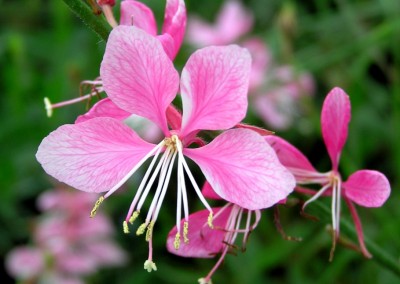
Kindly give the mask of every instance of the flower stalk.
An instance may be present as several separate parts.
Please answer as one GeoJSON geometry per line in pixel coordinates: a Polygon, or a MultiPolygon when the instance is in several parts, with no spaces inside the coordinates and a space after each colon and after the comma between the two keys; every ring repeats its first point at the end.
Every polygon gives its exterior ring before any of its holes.
{"type": "MultiPolygon", "coordinates": [[[[400,263],[393,256],[389,254],[376,243],[369,239],[365,237],[365,243],[373,257],[371,258],[383,267],[391,271],[398,276],[400,276],[400,263]]],[[[317,200],[313,202],[313,206],[308,207],[309,212],[314,215],[320,216],[322,221],[330,222],[331,211],[325,204],[317,200]]],[[[340,227],[342,231],[346,233],[349,237],[353,239],[357,239],[357,233],[354,227],[348,221],[341,219],[340,222],[340,227]]]]}
{"type": "Polygon", "coordinates": [[[96,33],[105,41],[107,41],[109,33],[111,32],[111,28],[105,20],[104,18],[98,15],[94,14],[92,9],[85,3],[81,0],[63,0],[74,13],[91,29],[96,33]]]}

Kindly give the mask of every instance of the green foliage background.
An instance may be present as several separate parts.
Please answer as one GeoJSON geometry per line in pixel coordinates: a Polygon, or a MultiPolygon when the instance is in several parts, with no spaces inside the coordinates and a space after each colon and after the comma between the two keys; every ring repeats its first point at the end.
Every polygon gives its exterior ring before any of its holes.
{"type": "MultiPolygon", "coordinates": [[[[301,124],[287,131],[278,133],[288,139],[306,153],[319,170],[329,170],[329,163],[319,130],[319,115],[323,98],[333,86],[341,86],[351,96],[352,116],[348,142],[342,155],[341,168],[344,178],[357,169],[368,168],[384,172],[392,184],[392,195],[383,208],[375,209],[359,209],[366,235],[399,261],[400,253],[400,209],[399,205],[400,133],[400,2],[391,0],[315,0],[311,1],[251,0],[244,3],[254,12],[256,20],[255,33],[266,41],[271,48],[276,61],[293,65],[311,72],[315,77],[317,84],[316,97],[310,102],[309,109],[301,124]]],[[[73,123],[75,117],[85,111],[84,103],[57,110],[51,119],[46,118],[42,97],[48,97],[54,102],[77,97],[80,80],[97,78],[105,43],[76,17],[61,0],[26,0],[10,1],[0,0],[0,229],[0,254],[2,259],[15,245],[28,243],[33,219],[38,213],[34,201],[40,193],[53,186],[52,180],[46,176],[34,156],[41,139],[61,124],[73,123]]],[[[272,211],[264,211],[261,223],[250,239],[245,253],[227,257],[225,263],[213,277],[215,283],[397,283],[399,278],[373,260],[364,260],[360,254],[339,246],[332,263],[328,262],[331,240],[323,222],[312,222],[299,216],[299,206],[281,209],[283,226],[289,235],[300,236],[305,240],[299,243],[284,241],[274,228],[272,211]]],[[[175,203],[172,192],[162,209],[155,233],[155,258],[159,271],[149,274],[143,270],[143,263],[147,256],[147,245],[144,240],[133,235],[116,234],[116,239],[130,255],[130,262],[123,268],[100,270],[97,275],[87,278],[87,283],[195,283],[196,279],[206,275],[216,260],[182,259],[168,254],[165,248],[165,238],[174,221],[175,203]]],[[[118,229],[134,193],[136,182],[132,180],[127,190],[111,199],[102,208],[112,217],[118,229]]],[[[208,0],[187,0],[188,12],[213,21],[223,1],[208,0]]],[[[161,23],[165,0],[143,1],[151,6],[161,23]]],[[[185,44],[176,61],[178,68],[182,67],[193,49],[185,44]]],[[[11,282],[5,271],[1,268],[0,279],[11,282]]],[[[343,218],[350,220],[349,213],[344,209],[343,218]]],[[[251,115],[248,122],[261,123],[251,115]]]]}

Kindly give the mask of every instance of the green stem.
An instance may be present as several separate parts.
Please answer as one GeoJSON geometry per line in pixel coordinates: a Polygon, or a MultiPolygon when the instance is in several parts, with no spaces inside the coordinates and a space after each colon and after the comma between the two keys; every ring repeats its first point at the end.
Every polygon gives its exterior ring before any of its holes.
{"type": "MultiPolygon", "coordinates": [[[[368,249],[373,256],[372,260],[373,259],[382,266],[393,272],[395,274],[400,277],[400,263],[392,256],[385,251],[374,242],[365,237],[365,242],[368,249]]],[[[315,214],[320,217],[324,221],[330,222],[330,217],[331,213],[329,208],[324,204],[318,201],[314,201],[312,205],[308,207],[310,211],[315,211],[314,215],[315,214]]],[[[354,239],[357,239],[357,234],[354,228],[348,221],[341,219],[340,223],[341,231],[345,232],[348,236],[354,239]]]]}
{"type": "Polygon", "coordinates": [[[111,31],[111,27],[109,25],[103,17],[98,15],[95,15],[92,9],[85,3],[81,0],[63,0],[76,15],[90,28],[100,36],[103,40],[107,41],[108,36],[111,31]]]}

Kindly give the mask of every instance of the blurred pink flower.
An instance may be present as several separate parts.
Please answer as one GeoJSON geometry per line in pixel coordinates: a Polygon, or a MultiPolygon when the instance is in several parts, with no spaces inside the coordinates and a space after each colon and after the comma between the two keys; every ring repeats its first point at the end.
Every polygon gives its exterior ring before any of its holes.
{"type": "Polygon", "coordinates": [[[35,247],[27,248],[23,247],[17,248],[10,253],[7,259],[9,273],[18,279],[24,279],[31,280],[36,278],[44,283],[83,283],[80,277],[94,273],[101,267],[120,265],[126,263],[126,254],[112,241],[113,227],[105,215],[100,214],[96,220],[89,219],[87,214],[96,198],[92,195],[70,190],[65,188],[61,188],[43,193],[38,199],[38,206],[44,213],[37,221],[33,235],[33,242],[35,247]]]}
{"type": "Polygon", "coordinates": [[[296,148],[281,138],[274,136],[267,136],[266,139],[276,151],[283,165],[287,167],[294,175],[298,185],[311,184],[321,184],[323,187],[317,192],[299,187],[295,189],[300,192],[313,195],[304,205],[303,209],[310,203],[323,195],[332,195],[332,224],[334,233],[331,257],[332,258],[335,246],[335,242],[339,235],[339,230],[341,206],[341,197],[343,197],[349,208],[356,227],[359,242],[361,250],[365,257],[372,257],[365,246],[361,223],[353,203],[366,207],[378,207],[382,206],[389,196],[391,191],[389,182],[383,174],[377,171],[371,170],[360,170],[353,173],[344,183],[338,170],[340,156],[348,135],[348,125],[350,121],[351,113],[351,107],[348,95],[341,89],[337,87],[329,92],[324,102],[321,115],[321,125],[323,138],[332,164],[332,170],[326,173],[321,173],[315,170],[315,169],[304,155],[296,148]]]}
{"type": "Polygon", "coordinates": [[[214,45],[224,45],[231,44],[250,31],[253,25],[253,17],[251,13],[247,11],[239,1],[226,1],[223,6],[220,13],[217,18],[215,24],[209,24],[194,16],[191,17],[188,24],[187,41],[199,47],[214,45]]]}
{"type": "Polygon", "coordinates": [[[248,129],[234,129],[225,131],[207,145],[197,135],[200,130],[224,130],[234,127],[244,118],[247,108],[247,93],[251,61],[250,56],[246,50],[234,45],[223,47],[210,47],[199,50],[192,55],[183,69],[180,84],[183,109],[182,116],[171,104],[179,88],[179,77],[170,59],[164,52],[159,41],[144,31],[135,27],[117,26],[110,34],[100,72],[103,80],[103,86],[109,97],[109,102],[117,106],[115,113],[117,118],[100,116],[72,125],[61,126],[42,141],[36,157],[48,174],[82,191],[107,193],[99,199],[92,213],[93,217],[100,203],[121,187],[148,158],[154,156],[134,198],[123,225],[125,233],[129,232],[128,223],[136,219],[156,177],[160,173],[157,189],[144,223],[135,232],[139,235],[146,231],[146,239],[149,243],[149,258],[145,265],[150,272],[155,266],[152,260],[152,232],[168,187],[174,162],[178,159],[177,218],[177,235],[181,235],[180,226],[182,201],[186,222],[189,215],[184,173],[186,172],[198,196],[209,212],[209,222],[211,226],[213,212],[201,193],[186,162],[184,155],[196,162],[215,191],[223,198],[251,210],[269,207],[285,197],[294,189],[294,178],[279,162],[273,150],[258,133],[248,129]],[[145,141],[121,121],[120,110],[126,113],[142,116],[157,124],[166,137],[157,145],[145,141]],[[151,176],[151,172],[161,152],[164,152],[151,176]],[[188,148],[192,144],[197,144],[200,148],[188,148]],[[246,189],[246,195],[236,189],[246,189]]]}
{"type": "Polygon", "coordinates": [[[245,37],[245,34],[251,31],[253,23],[253,18],[250,12],[238,1],[227,1],[222,8],[215,24],[209,24],[196,17],[192,17],[188,24],[187,41],[196,46],[200,46],[228,44],[238,42],[249,50],[252,57],[252,66],[250,78],[250,96],[251,106],[253,109],[267,125],[275,129],[286,129],[291,126],[295,118],[300,116],[300,101],[305,97],[313,95],[314,91],[314,84],[312,76],[306,72],[297,72],[293,66],[286,65],[280,66],[273,62],[270,50],[261,38],[255,37],[245,37]]]}
{"type": "Polygon", "coordinates": [[[5,265],[8,272],[14,277],[21,280],[33,279],[39,276],[43,270],[45,266],[45,256],[42,250],[34,247],[25,246],[21,246],[16,248],[10,252],[7,256],[5,265]]]}

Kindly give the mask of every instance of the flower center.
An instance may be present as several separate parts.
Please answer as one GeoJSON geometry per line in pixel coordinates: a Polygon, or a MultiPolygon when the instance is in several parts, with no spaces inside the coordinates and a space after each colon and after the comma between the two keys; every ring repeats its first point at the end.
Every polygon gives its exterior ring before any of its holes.
{"type": "Polygon", "coordinates": [[[139,215],[142,207],[158,175],[158,182],[154,196],[150,206],[145,221],[136,229],[136,235],[141,235],[145,233],[145,238],[149,245],[149,257],[145,265],[145,269],[150,270],[155,270],[154,268],[150,269],[150,263],[155,265],[152,259],[152,238],[154,226],[159,214],[170,181],[175,160],[178,160],[177,167],[177,201],[176,222],[177,232],[174,244],[176,249],[179,249],[181,240],[181,231],[184,243],[188,243],[189,217],[189,211],[185,178],[185,172],[188,177],[199,198],[210,213],[208,220],[208,225],[212,228],[213,212],[201,192],[187,164],[183,155],[183,148],[182,143],[177,135],[172,135],[171,137],[167,137],[156,146],[121,180],[103,196],[98,199],[91,213],[91,217],[95,216],[97,210],[101,203],[125,183],[144,162],[149,158],[154,155],[152,160],[144,176],[134,197],[124,222],[123,223],[123,231],[129,234],[129,224],[132,225],[139,215]],[[184,212],[183,233],[181,228],[182,206],[184,212]],[[158,160],[158,164],[155,165],[158,160]]]}

